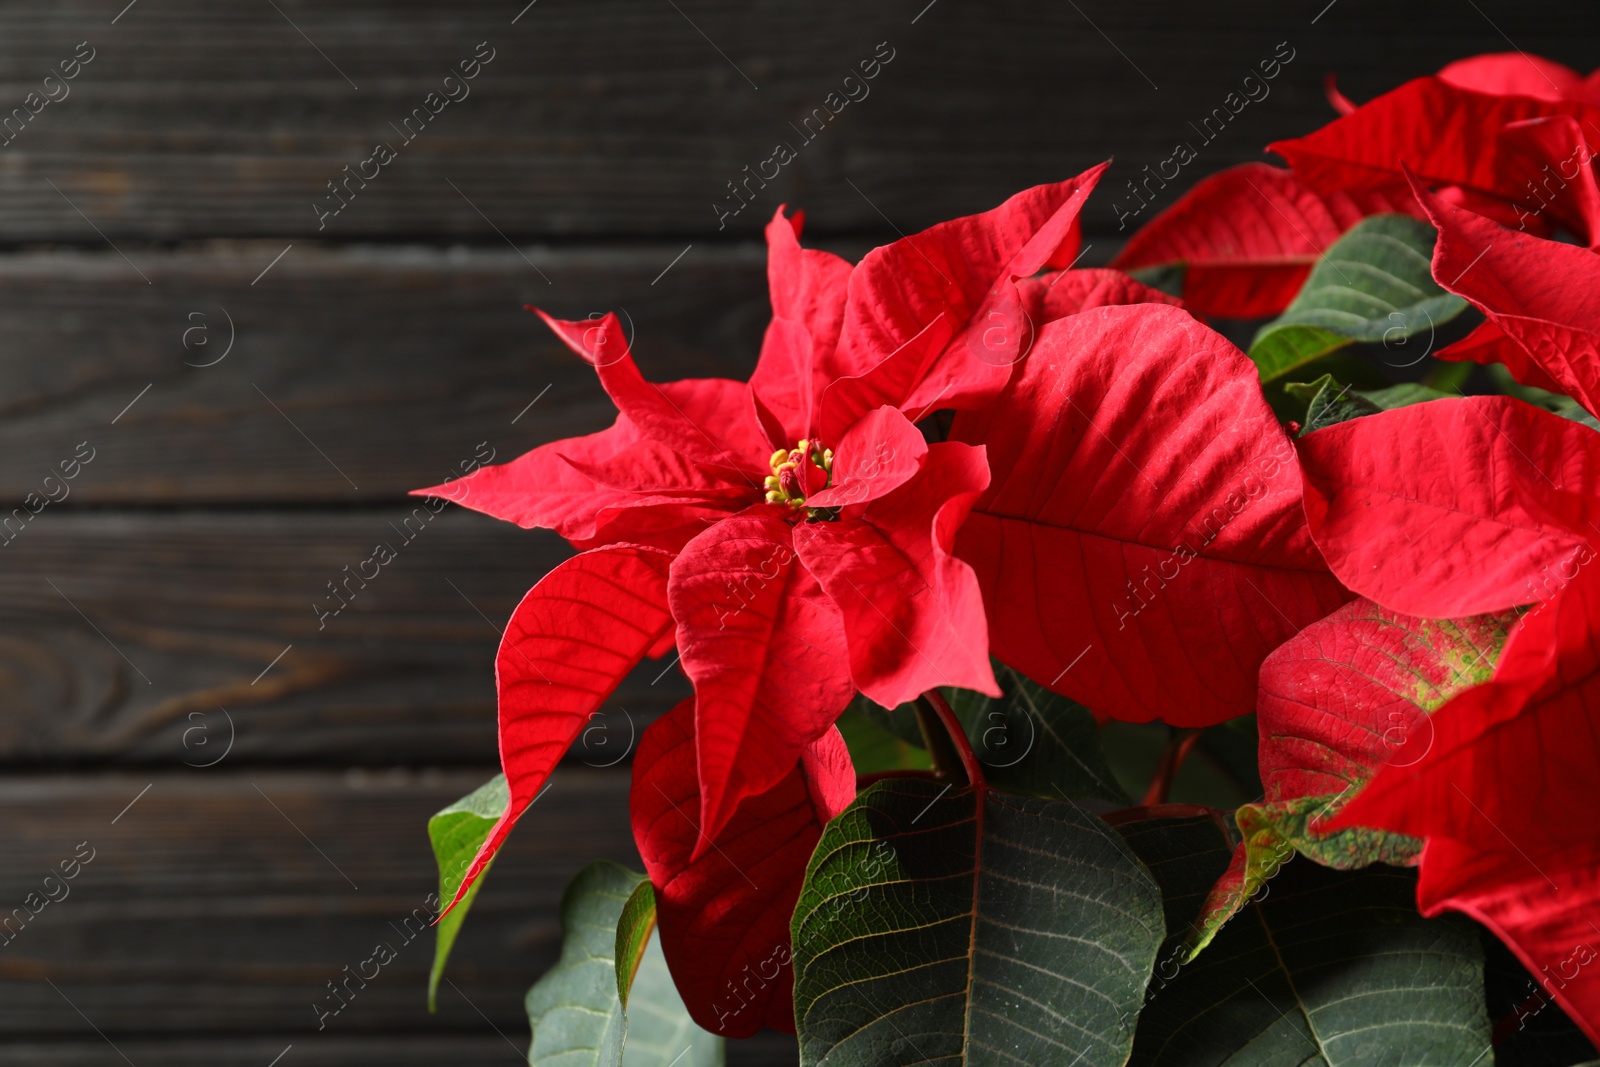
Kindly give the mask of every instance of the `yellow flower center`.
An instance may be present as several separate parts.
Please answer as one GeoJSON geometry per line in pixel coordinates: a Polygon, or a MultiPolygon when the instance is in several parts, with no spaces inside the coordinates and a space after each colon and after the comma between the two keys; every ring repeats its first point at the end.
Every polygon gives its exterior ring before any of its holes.
{"type": "Polygon", "coordinates": [[[807,479],[802,476],[802,464],[809,464],[824,474],[824,485],[831,483],[832,450],[823,448],[819,442],[800,439],[794,449],[777,449],[770,458],[771,474],[765,480],[765,498],[770,503],[782,505],[792,509],[805,507],[804,485],[807,479]]]}

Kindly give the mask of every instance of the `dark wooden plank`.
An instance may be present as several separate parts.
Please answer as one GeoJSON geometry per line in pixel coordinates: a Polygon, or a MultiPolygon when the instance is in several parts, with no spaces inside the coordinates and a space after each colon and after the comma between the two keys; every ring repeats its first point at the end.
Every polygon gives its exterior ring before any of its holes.
{"type": "MultiPolygon", "coordinates": [[[[492,762],[495,757],[493,662],[499,628],[528,587],[569,551],[551,533],[527,531],[449,506],[432,519],[414,510],[116,514],[48,512],[0,551],[0,683],[7,711],[0,719],[0,762],[120,759],[171,767],[216,762],[233,734],[228,761],[492,762]],[[365,587],[343,584],[382,541],[397,554],[365,587]],[[336,615],[318,616],[338,605],[328,583],[336,582],[349,604],[336,615]]],[[[647,661],[616,694],[582,758],[593,764],[614,763],[638,730],[686,693],[686,684],[671,662],[647,661]]]]}
{"type": "Polygon", "coordinates": [[[566,883],[590,858],[610,857],[637,867],[626,816],[627,775],[579,768],[561,772],[502,853],[462,931],[436,1016],[426,1013],[425,980],[432,953],[431,936],[403,923],[438,885],[424,827],[428,816],[486,779],[489,768],[471,771],[231,772],[223,767],[205,771],[67,778],[9,775],[0,786],[0,820],[7,828],[7,862],[0,876],[0,902],[10,915],[60,862],[91,853],[59,902],[46,904],[0,948],[0,1033],[89,1036],[83,1016],[109,1034],[287,1034],[345,1036],[365,1033],[485,1031],[487,1018],[509,1034],[526,1028],[521,995],[559,952],[558,902],[566,883]],[[381,941],[396,954],[336,1015],[318,1013],[338,1006],[326,985],[361,967],[381,941]]]}
{"type": "Polygon", "coordinates": [[[631,323],[641,365],[655,378],[748,373],[770,312],[761,246],[695,249],[654,285],[681,245],[555,252],[498,250],[334,250],[296,247],[255,285],[250,283],[283,247],[246,244],[146,257],[141,265],[156,284],[148,286],[114,253],[0,256],[0,455],[0,500],[10,509],[64,490],[44,481],[86,441],[95,457],[68,486],[63,505],[395,500],[410,489],[442,482],[479,454],[503,461],[546,441],[602,428],[616,414],[588,368],[522,306],[534,301],[572,319],[620,307],[631,323]]]}
{"type": "MultiPolygon", "coordinates": [[[[68,777],[8,774],[0,783],[0,824],[7,827],[7,863],[0,870],[0,908],[39,907],[0,947],[0,1036],[80,1040],[66,1048],[98,1055],[86,1017],[137,1062],[198,1063],[208,1049],[232,1051],[209,1062],[266,1063],[292,1041],[292,1064],[425,1061],[374,1059],[389,1034],[409,1033],[444,1062],[516,1062],[507,1046],[527,1047],[522,995],[559,952],[558,899],[568,880],[591,858],[608,857],[639,867],[627,823],[627,775],[580,768],[557,771],[550,788],[515,831],[485,882],[457,944],[436,1016],[427,1015],[424,993],[432,939],[404,922],[437,886],[424,829],[427,816],[480,783],[489,771],[230,772],[225,766],[203,771],[68,777]],[[326,986],[370,959],[378,942],[388,943],[396,955],[334,1015],[318,1013],[336,1005],[326,986]],[[65,883],[52,883],[55,902],[29,905],[27,895],[45,889],[44,877],[75,856],[88,858],[65,883]],[[172,1059],[170,1035],[212,1040],[172,1059]],[[484,1060],[444,1053],[457,1040],[484,1060]]],[[[7,1047],[6,1063],[85,1063],[42,1041],[20,1059],[7,1047]]],[[[786,1042],[776,1037],[743,1050],[735,1063],[778,1063],[786,1042]]]]}
{"type": "MultiPolygon", "coordinates": [[[[99,241],[74,205],[114,240],[218,235],[305,238],[318,232],[317,200],[382,141],[398,143],[397,154],[322,232],[336,237],[527,234],[715,234],[725,188],[789,141],[798,155],[729,227],[751,234],[781,199],[803,201],[825,230],[891,232],[879,209],[903,229],[989,205],[1025,184],[1064,177],[1115,154],[1113,185],[1168,156],[1177,141],[1285,39],[1297,54],[1266,97],[1202,150],[1206,170],[1256,156],[1269,138],[1301,132],[1329,117],[1319,82],[1333,68],[1358,100],[1461,55],[1517,46],[1577,64],[1592,63],[1600,28],[1582,0],[1490,5],[1484,14],[1450,0],[1413,2],[1401,18],[1379,0],[1292,5],[1262,0],[974,4],[940,3],[748,5],[731,0],[670,5],[648,0],[545,1],[520,16],[518,0],[355,0],[339,4],[220,5],[201,0],[145,0],[115,21],[104,0],[74,0],[0,10],[0,60],[12,108],[85,38],[98,52],[59,103],[48,104],[6,148],[0,228],[7,241],[99,241]],[[394,129],[481,40],[496,52],[492,63],[408,145],[394,129]],[[807,142],[790,127],[812,113],[883,40],[896,52],[861,98],[807,142]]],[[[1090,216],[1103,229],[1116,217],[1105,201],[1090,216]]]]}
{"type": "Polygon", "coordinates": [[[6,1040],[4,1044],[5,1061],[13,1067],[145,1067],[217,1067],[224,1064],[245,1067],[268,1067],[275,1057],[289,1050],[274,1067],[438,1067],[442,1064],[469,1064],[475,1067],[526,1067],[526,1051],[490,1031],[487,1036],[461,1034],[306,1038],[302,1036],[190,1040],[178,1039],[117,1038],[113,1044],[97,1039],[47,1042],[6,1040]]]}
{"type": "MultiPolygon", "coordinates": [[[[220,1064],[265,1067],[289,1046],[293,1048],[276,1067],[438,1067],[442,1064],[465,1064],[474,1067],[515,1067],[526,1064],[526,1049],[510,1044],[513,1039],[527,1045],[521,1034],[508,1037],[460,1034],[447,1036],[418,1035],[304,1039],[270,1038],[202,1039],[119,1039],[113,1048],[104,1041],[5,1042],[6,1063],[12,1067],[126,1067],[130,1061],[139,1067],[154,1063],[164,1067],[216,1067],[220,1064]]],[[[766,1031],[755,1038],[729,1043],[726,1054],[728,1067],[793,1067],[798,1062],[794,1039],[766,1031]]]]}

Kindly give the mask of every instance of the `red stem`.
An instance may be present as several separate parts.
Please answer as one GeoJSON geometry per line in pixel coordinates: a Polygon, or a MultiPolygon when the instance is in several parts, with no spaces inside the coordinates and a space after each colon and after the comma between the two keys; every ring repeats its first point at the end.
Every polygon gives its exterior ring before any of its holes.
{"type": "Polygon", "coordinates": [[[940,720],[954,745],[969,783],[976,787],[985,787],[986,783],[978,760],[969,742],[962,724],[953,710],[937,689],[926,691],[919,699],[931,707],[940,720]]]}
{"type": "Polygon", "coordinates": [[[1141,801],[1141,806],[1148,807],[1165,804],[1178,770],[1200,738],[1199,730],[1178,730],[1170,737],[1164,748],[1155,774],[1145,795],[1141,801]]]}

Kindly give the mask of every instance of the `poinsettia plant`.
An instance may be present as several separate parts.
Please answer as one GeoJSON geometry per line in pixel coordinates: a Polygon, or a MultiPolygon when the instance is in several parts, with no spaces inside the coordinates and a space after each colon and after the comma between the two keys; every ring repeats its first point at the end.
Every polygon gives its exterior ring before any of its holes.
{"type": "Polygon", "coordinates": [[[847,260],[801,245],[801,216],[779,208],[766,229],[772,316],[750,379],[648,380],[616,317],[544,321],[596,374],[619,411],[613,425],[419,492],[562,535],[578,552],[531,588],[509,619],[496,663],[502,775],[430,822],[447,910],[440,922],[435,984],[482,875],[591,717],[641,661],[674,655],[694,694],[647,727],[633,756],[629,815],[644,873],[600,861],[578,874],[563,903],[563,958],[528,994],[533,1063],[710,1064],[763,1027],[797,1033],[802,1064],[1442,1063],[1571,1064],[1594,1059],[1600,1015],[1600,569],[1600,244],[1600,203],[1590,139],[1600,142],[1600,78],[1520,53],[1469,58],[1356,107],[1330,86],[1333,122],[1272,148],[1288,167],[1252,162],[1207,178],[1131,237],[1108,268],[1079,268],[1080,218],[1104,165],[847,260]]]}

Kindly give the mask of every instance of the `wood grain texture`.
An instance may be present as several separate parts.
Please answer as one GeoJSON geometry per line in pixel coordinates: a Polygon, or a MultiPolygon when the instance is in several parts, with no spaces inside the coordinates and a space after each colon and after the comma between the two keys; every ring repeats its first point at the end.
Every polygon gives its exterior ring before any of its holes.
{"type": "Polygon", "coordinates": [[[0,334],[8,345],[0,367],[0,501],[15,509],[86,442],[96,451],[60,505],[356,502],[399,499],[408,490],[446,481],[486,445],[500,463],[546,441],[601,429],[616,416],[592,371],[522,307],[533,301],[569,319],[618,309],[628,318],[642,368],[654,379],[749,373],[768,317],[764,250],[756,244],[693,249],[661,277],[683,245],[563,250],[474,250],[295,247],[256,284],[250,283],[284,246],[246,243],[140,257],[151,286],[113,252],[41,253],[0,257],[0,334]]]}
{"type": "MultiPolygon", "coordinates": [[[[528,1039],[521,995],[559,952],[557,905],[567,881],[592,857],[607,857],[639,867],[626,823],[626,775],[579,768],[557,771],[550,789],[521,822],[484,884],[456,946],[435,1017],[425,1014],[425,986],[433,936],[404,921],[437,887],[425,831],[426,817],[480,783],[491,770],[411,771],[243,772],[218,769],[98,776],[93,779],[8,775],[0,784],[0,823],[7,827],[7,861],[0,873],[0,914],[37,906],[37,913],[9,928],[0,947],[0,1034],[87,1041],[95,1037],[86,1019],[117,1043],[178,1031],[239,1052],[267,1050],[261,1065],[292,1041],[295,1063],[424,1062],[420,1059],[378,1060],[381,1040],[357,1057],[363,1042],[401,1032],[415,1033],[446,1062],[516,1062],[495,1027],[521,1049],[528,1039]],[[325,986],[360,968],[382,941],[396,956],[363,986],[351,983],[338,1014],[320,1014],[338,1004],[325,986]],[[27,903],[49,873],[74,856],[90,856],[50,904],[27,903]],[[481,1061],[450,1053],[452,1034],[468,1038],[461,1049],[499,1056],[481,1061]],[[238,1035],[275,1035],[242,1044],[238,1035]]],[[[16,1059],[8,1047],[5,1062],[74,1063],[37,1050],[33,1061],[16,1059]]]]}
{"type": "MultiPolygon", "coordinates": [[[[1202,154],[1204,171],[1254,157],[1271,137],[1306,131],[1330,117],[1319,84],[1331,68],[1359,100],[1464,54],[1518,47],[1582,66],[1592,62],[1597,29],[1582,0],[1493,6],[1492,19],[1450,0],[1413,2],[1399,20],[1378,0],[1343,0],[1312,23],[1323,5],[1244,2],[1047,4],[1033,0],[793,4],[700,0],[675,6],[650,0],[544,0],[525,11],[517,0],[356,0],[331,7],[300,0],[233,6],[198,0],[144,0],[111,24],[113,2],[76,1],[0,8],[0,66],[12,107],[84,39],[97,50],[64,99],[37,114],[0,154],[0,232],[6,240],[100,243],[85,216],[113,240],[257,236],[308,237],[319,232],[314,202],[382,140],[398,144],[397,155],[320,233],[342,238],[437,235],[495,240],[495,234],[707,236],[719,230],[713,204],[787,139],[798,155],[727,229],[751,235],[780,200],[803,201],[823,230],[887,233],[988,206],[1025,184],[1061,179],[1115,154],[1114,186],[1157,161],[1284,39],[1297,51],[1267,99],[1251,106],[1202,154]],[[393,128],[485,40],[496,53],[459,103],[450,103],[407,145],[393,128]],[[849,104],[807,143],[792,131],[884,40],[896,51],[859,103],[849,104]]],[[[1115,212],[1104,202],[1090,212],[1093,227],[1114,228],[1115,212]]]]}
{"type": "MultiPolygon", "coordinates": [[[[450,506],[426,522],[427,509],[382,508],[344,512],[43,513],[0,552],[0,763],[117,760],[171,767],[213,763],[234,735],[229,761],[486,763],[496,758],[493,659],[500,628],[527,589],[569,551],[553,534],[528,531],[450,506]],[[365,587],[348,579],[381,541],[397,553],[365,587]],[[328,584],[334,581],[347,607],[323,617],[340,604],[328,584]]],[[[645,724],[687,694],[687,684],[671,660],[644,662],[586,732],[575,758],[596,765],[616,763],[645,724]]]]}

